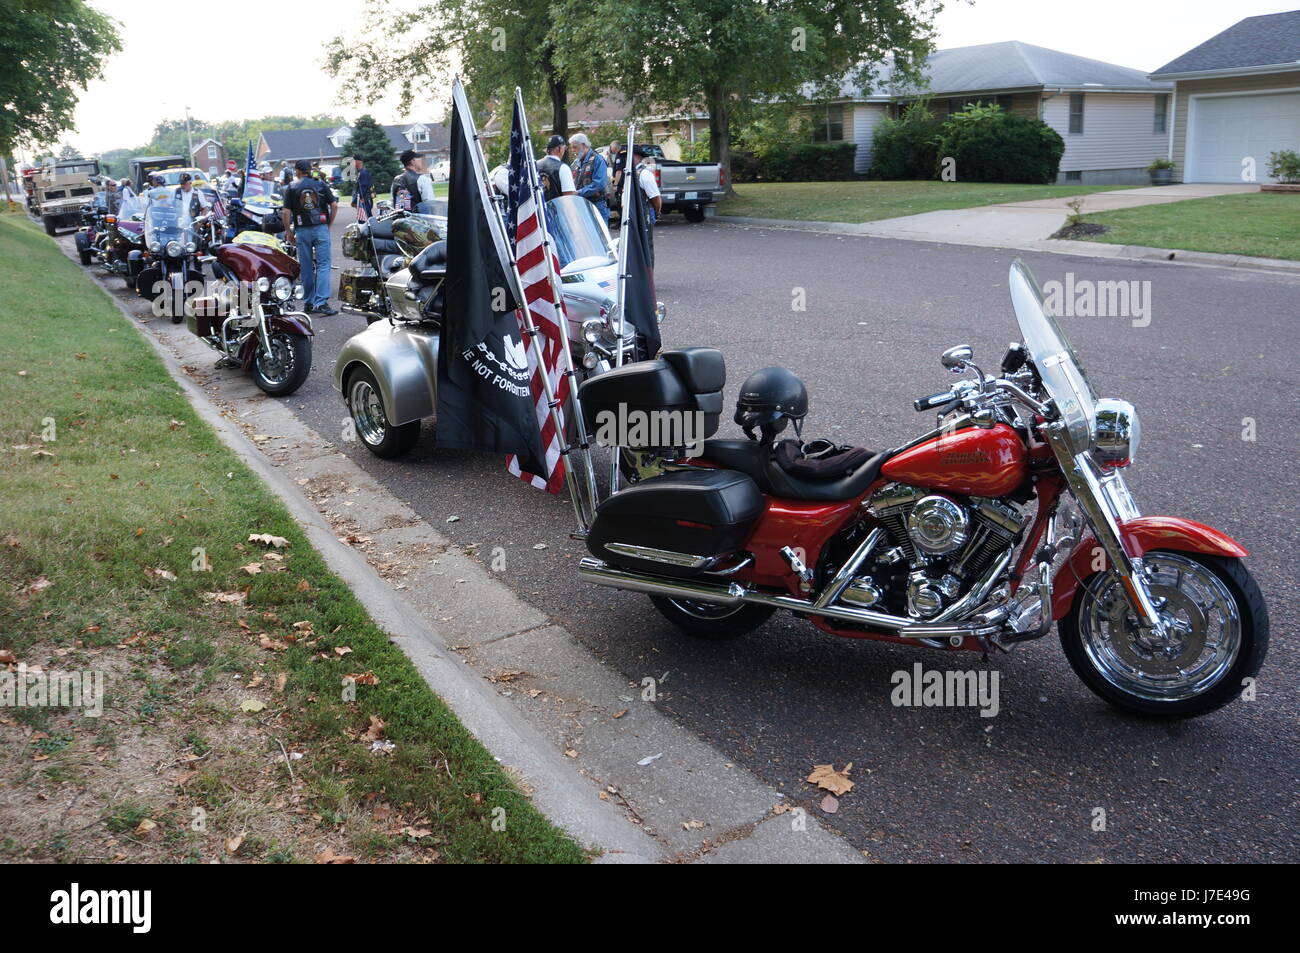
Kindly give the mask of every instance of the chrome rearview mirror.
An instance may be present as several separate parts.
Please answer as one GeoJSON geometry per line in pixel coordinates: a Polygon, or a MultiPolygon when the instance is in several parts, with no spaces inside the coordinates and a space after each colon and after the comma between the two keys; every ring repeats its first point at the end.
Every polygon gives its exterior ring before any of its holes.
{"type": "Polygon", "coordinates": [[[944,367],[956,373],[964,372],[970,364],[974,352],[970,345],[957,345],[944,351],[941,356],[941,362],[944,367]]]}

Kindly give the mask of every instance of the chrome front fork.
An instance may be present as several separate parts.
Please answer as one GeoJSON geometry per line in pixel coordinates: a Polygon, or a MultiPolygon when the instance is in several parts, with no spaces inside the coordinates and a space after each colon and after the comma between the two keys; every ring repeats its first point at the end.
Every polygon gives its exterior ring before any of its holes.
{"type": "Polygon", "coordinates": [[[1070,448],[1062,425],[1058,423],[1047,427],[1049,440],[1073,497],[1089,523],[1112,568],[1116,573],[1141,626],[1150,629],[1160,638],[1166,638],[1165,627],[1147,587],[1143,559],[1139,556],[1130,556],[1124,548],[1119,527],[1119,520],[1130,520],[1140,515],[1120,473],[1102,475],[1086,453],[1074,454],[1070,448]]]}

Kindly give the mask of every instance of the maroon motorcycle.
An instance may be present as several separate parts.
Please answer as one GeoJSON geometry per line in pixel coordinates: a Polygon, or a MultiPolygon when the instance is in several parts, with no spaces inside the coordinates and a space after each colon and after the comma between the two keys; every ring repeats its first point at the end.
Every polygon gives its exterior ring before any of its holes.
{"type": "Polygon", "coordinates": [[[184,306],[188,330],[222,354],[217,367],[238,367],[251,374],[258,387],[271,396],[286,396],[296,391],[306,379],[311,368],[313,327],[309,315],[292,309],[291,301],[302,298],[302,286],[297,283],[300,266],[275,236],[249,232],[232,242],[217,246],[202,263],[211,266],[218,283],[214,294],[190,298],[184,306]]]}

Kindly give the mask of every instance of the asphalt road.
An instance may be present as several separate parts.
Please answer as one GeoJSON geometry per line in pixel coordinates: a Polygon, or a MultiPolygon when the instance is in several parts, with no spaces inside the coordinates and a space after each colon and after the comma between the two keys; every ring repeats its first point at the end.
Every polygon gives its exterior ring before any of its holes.
{"type": "MultiPolygon", "coordinates": [[[[346,411],[330,383],[333,357],[362,321],[349,315],[317,320],[315,370],[291,404],[308,424],[338,445],[454,541],[485,554],[506,547],[505,582],[576,635],[594,654],[632,679],[667,674],[659,706],[739,763],[810,806],[817,802],[804,778],[814,764],[852,762],[856,787],[824,821],[879,861],[1252,862],[1300,860],[1296,623],[1298,512],[1293,500],[1300,372],[1294,357],[1300,308],[1300,277],[1025,253],[1040,282],[1077,278],[1150,282],[1151,324],[1135,328],[1129,318],[1063,318],[1061,322],[1100,393],[1132,399],[1143,416],[1143,445],[1129,479],[1144,513],[1185,515],[1222,529],[1243,542],[1272,614],[1272,646],[1256,699],[1189,722],[1140,721],[1110,709],[1076,680],[1053,634],[987,664],[1000,675],[1001,713],[984,719],[976,709],[898,708],[890,704],[891,674],[921,661],[928,668],[979,669],[978,656],[839,639],[782,615],[740,641],[695,642],[664,623],[644,597],[580,584],[572,568],[584,549],[566,538],[574,523],[569,505],[510,478],[497,458],[435,449],[429,424],[414,454],[400,462],[380,461],[343,436],[346,411]],[[1106,830],[1093,830],[1097,807],[1106,811],[1106,830]],[[1256,440],[1242,439],[1246,418],[1254,421],[1256,440]]],[[[790,231],[670,222],[657,232],[657,285],[669,309],[664,346],[714,344],[729,358],[728,401],[748,373],[767,364],[787,365],[805,380],[813,401],[805,432],[876,448],[901,444],[931,424],[909,402],[953,382],[936,358],[949,345],[968,342],[991,369],[1017,332],[1004,281],[1014,252],[790,231]],[[807,310],[791,309],[801,293],[807,310]]]]}

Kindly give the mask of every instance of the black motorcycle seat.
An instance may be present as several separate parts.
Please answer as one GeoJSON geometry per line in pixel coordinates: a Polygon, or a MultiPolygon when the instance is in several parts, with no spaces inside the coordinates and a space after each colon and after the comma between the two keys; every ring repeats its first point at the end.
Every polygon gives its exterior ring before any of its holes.
{"type": "Polygon", "coordinates": [[[702,459],[749,475],[765,494],[786,499],[822,502],[837,502],[851,499],[864,493],[879,477],[881,468],[891,454],[889,450],[877,453],[847,475],[835,480],[808,480],[793,476],[780,467],[775,458],[774,446],[747,439],[708,439],[704,444],[702,459]]]}
{"type": "Polygon", "coordinates": [[[370,219],[366,224],[369,230],[369,234],[372,239],[379,240],[394,240],[392,219],[377,219],[370,219]]]}
{"type": "Polygon", "coordinates": [[[446,269],[446,241],[439,241],[431,244],[422,250],[411,262],[409,269],[412,276],[425,283],[436,281],[445,277],[446,269]]]}

